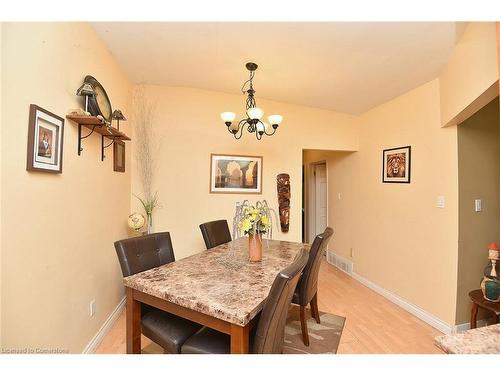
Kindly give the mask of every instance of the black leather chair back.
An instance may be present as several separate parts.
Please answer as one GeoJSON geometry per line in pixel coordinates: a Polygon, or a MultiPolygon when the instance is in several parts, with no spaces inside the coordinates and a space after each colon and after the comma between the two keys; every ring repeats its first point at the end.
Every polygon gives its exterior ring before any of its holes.
{"type": "Polygon", "coordinates": [[[285,325],[293,294],[299,280],[300,275],[306,264],[308,259],[308,253],[303,250],[297,254],[293,263],[285,269],[280,272],[275,279],[265,303],[257,326],[253,345],[252,352],[258,354],[281,354],[283,350],[285,325]]]}
{"type": "Polygon", "coordinates": [[[310,249],[308,262],[300,279],[297,288],[299,296],[299,305],[305,306],[308,304],[317,292],[318,275],[321,262],[321,258],[326,250],[329,241],[334,232],[332,228],[327,227],[323,233],[317,235],[310,249]]]}
{"type": "Polygon", "coordinates": [[[232,241],[231,236],[228,225],[227,220],[218,220],[200,224],[199,226],[203,236],[206,247],[208,249],[212,248],[217,246],[232,241]]]}
{"type": "Polygon", "coordinates": [[[116,241],[114,244],[124,278],[128,276],[175,261],[175,257],[169,232],[162,232],[116,241]]]}

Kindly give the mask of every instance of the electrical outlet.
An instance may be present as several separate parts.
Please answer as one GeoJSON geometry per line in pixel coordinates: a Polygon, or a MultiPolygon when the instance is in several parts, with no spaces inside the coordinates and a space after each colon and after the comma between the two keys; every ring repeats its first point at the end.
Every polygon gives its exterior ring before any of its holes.
{"type": "Polygon", "coordinates": [[[354,258],[354,249],[352,248],[350,248],[350,257],[353,258],[354,258]]]}
{"type": "Polygon", "coordinates": [[[90,317],[93,317],[95,314],[96,308],[96,304],[95,300],[91,300],[93,301],[90,301],[89,309],[90,317]]]}
{"type": "Polygon", "coordinates": [[[338,193],[338,200],[341,200],[342,198],[341,193],[338,193]]]}

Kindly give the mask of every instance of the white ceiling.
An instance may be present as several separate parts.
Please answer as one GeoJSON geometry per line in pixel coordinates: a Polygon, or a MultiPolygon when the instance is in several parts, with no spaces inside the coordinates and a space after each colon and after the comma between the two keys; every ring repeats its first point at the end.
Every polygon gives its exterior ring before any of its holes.
{"type": "Polygon", "coordinates": [[[241,84],[249,77],[244,63],[252,61],[259,65],[254,81],[257,100],[263,98],[355,114],[361,113],[437,77],[447,60],[465,24],[451,22],[395,23],[340,22],[318,23],[215,23],[164,22],[156,23],[129,22],[117,23],[92,23],[92,25],[134,83],[201,88],[231,93],[240,93],[241,84]]]}

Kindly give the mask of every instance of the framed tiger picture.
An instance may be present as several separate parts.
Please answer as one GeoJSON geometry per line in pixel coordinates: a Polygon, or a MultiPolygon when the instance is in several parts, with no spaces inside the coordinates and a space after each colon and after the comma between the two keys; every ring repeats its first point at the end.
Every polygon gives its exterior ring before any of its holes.
{"type": "Polygon", "coordinates": [[[411,146],[402,147],[383,150],[383,183],[410,183],[411,167],[411,146]]]}

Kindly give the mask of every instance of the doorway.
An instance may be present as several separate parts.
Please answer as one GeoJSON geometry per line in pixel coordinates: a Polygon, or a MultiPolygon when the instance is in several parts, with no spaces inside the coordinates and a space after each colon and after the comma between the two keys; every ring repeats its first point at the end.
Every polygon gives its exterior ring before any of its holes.
{"type": "Polygon", "coordinates": [[[306,177],[307,187],[305,185],[306,197],[306,226],[305,235],[304,242],[312,243],[316,235],[323,232],[328,225],[328,180],[327,165],[326,161],[319,161],[317,162],[309,163],[307,170],[309,172],[306,177]]]}
{"type": "MultiPolygon", "coordinates": [[[[491,243],[500,241],[500,195],[499,191],[500,181],[500,135],[499,98],[497,97],[463,122],[458,125],[457,131],[458,153],[458,206],[459,210],[458,221],[459,233],[458,252],[456,325],[469,323],[470,311],[470,303],[469,292],[479,287],[479,282],[484,274],[489,275],[491,271],[491,262],[487,257],[488,253],[487,246],[491,243]]],[[[500,271],[499,265],[497,262],[497,275],[500,271]]],[[[489,318],[486,314],[478,319],[489,318]]]]}

